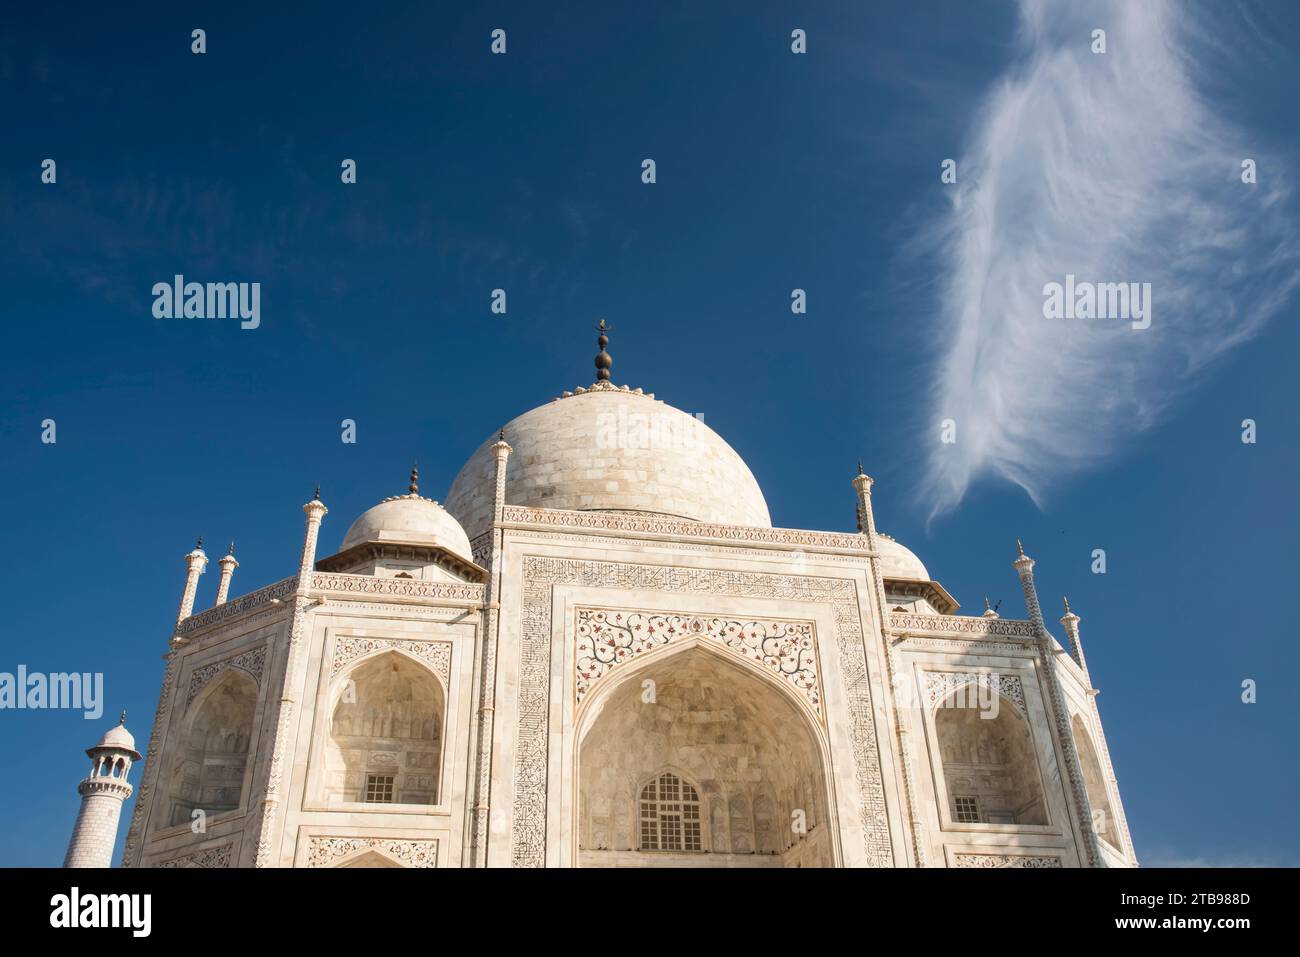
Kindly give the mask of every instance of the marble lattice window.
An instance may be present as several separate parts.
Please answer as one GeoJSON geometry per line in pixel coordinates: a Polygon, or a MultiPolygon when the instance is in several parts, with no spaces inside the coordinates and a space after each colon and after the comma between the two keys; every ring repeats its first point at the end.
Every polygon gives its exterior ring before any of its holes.
{"type": "Polygon", "coordinates": [[[640,830],[642,850],[655,850],[701,852],[702,846],[699,794],[694,787],[674,774],[666,772],[642,787],[640,797],[640,830]]]}
{"type": "Polygon", "coordinates": [[[394,775],[382,774],[371,774],[367,776],[364,801],[368,803],[394,803],[394,775]]]}
{"type": "Polygon", "coordinates": [[[956,796],[955,801],[955,814],[957,823],[979,823],[980,817],[978,799],[970,796],[956,796]]]}

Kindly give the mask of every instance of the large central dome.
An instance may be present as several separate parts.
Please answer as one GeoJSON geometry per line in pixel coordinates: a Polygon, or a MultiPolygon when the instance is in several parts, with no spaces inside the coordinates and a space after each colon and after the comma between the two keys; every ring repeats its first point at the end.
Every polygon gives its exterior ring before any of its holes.
{"type": "MultiPolygon", "coordinates": [[[[643,513],[711,523],[770,527],[771,522],[764,496],[746,464],[728,444],[701,421],[646,394],[602,381],[590,388],[567,394],[520,416],[504,426],[505,440],[514,448],[507,465],[506,503],[559,509],[643,513]]],[[[491,527],[495,473],[494,434],[475,451],[453,482],[444,506],[473,538],[491,527]]]]}

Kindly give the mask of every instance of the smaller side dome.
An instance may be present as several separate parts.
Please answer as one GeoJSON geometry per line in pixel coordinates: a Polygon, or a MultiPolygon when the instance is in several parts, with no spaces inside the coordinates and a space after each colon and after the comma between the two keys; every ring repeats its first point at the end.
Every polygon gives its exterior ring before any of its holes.
{"type": "Polygon", "coordinates": [[[927,582],[931,581],[928,571],[922,562],[912,551],[890,537],[878,532],[877,537],[883,577],[889,578],[927,582]]]}
{"type": "Polygon", "coordinates": [[[428,545],[441,547],[472,563],[472,553],[469,539],[461,525],[438,502],[413,494],[391,497],[370,508],[353,522],[344,537],[340,552],[364,543],[391,543],[428,545]]]}

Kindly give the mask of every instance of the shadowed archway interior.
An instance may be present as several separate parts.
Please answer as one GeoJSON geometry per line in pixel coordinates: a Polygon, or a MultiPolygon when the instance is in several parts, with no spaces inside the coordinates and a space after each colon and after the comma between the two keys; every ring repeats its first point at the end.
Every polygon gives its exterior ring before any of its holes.
{"type": "Polygon", "coordinates": [[[958,824],[991,824],[1046,825],[1048,821],[1033,743],[1028,724],[1008,700],[998,697],[996,713],[974,706],[958,706],[968,702],[959,692],[948,697],[936,710],[935,721],[951,819],[958,824]]]}
{"type": "Polygon", "coordinates": [[[228,669],[217,678],[213,686],[200,697],[172,775],[172,809],[170,824],[190,823],[198,810],[209,816],[234,810],[240,805],[257,698],[257,687],[251,677],[238,669],[228,669]]]}
{"type": "Polygon", "coordinates": [[[1071,727],[1080,763],[1089,805],[1093,816],[1092,824],[1098,836],[1117,849],[1121,847],[1104,774],[1089,732],[1081,717],[1077,714],[1072,717],[1071,727]]]}
{"type": "Polygon", "coordinates": [[[579,861],[584,866],[831,866],[834,855],[827,818],[829,802],[821,752],[807,715],[765,679],[720,654],[696,646],[646,663],[594,705],[599,708],[582,743],[579,764],[579,861]]]}
{"type": "Polygon", "coordinates": [[[441,685],[429,670],[397,652],[388,652],[360,663],[347,677],[332,715],[325,755],[326,780],[325,795],[328,804],[354,803],[437,804],[445,711],[445,696],[441,685]]]}

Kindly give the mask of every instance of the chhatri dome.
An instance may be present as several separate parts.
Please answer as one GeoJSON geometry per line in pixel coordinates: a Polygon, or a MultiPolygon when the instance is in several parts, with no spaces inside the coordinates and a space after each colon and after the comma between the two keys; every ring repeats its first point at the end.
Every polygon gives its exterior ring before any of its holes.
{"type": "Polygon", "coordinates": [[[469,539],[460,524],[436,501],[420,496],[418,490],[418,469],[413,467],[409,494],[389,497],[366,511],[353,522],[344,537],[339,553],[364,544],[397,544],[441,547],[468,561],[472,561],[469,539]]]}
{"type": "MultiPolygon", "coordinates": [[[[88,754],[98,749],[115,749],[127,752],[136,752],[134,736],[124,727],[125,713],[123,711],[120,723],[112,728],[104,734],[94,748],[88,750],[88,754]]],[[[138,752],[135,759],[140,760],[138,752]]]]}
{"type": "MultiPolygon", "coordinates": [[[[506,480],[506,499],[510,504],[555,509],[637,513],[708,523],[770,527],[771,521],[764,495],[747,465],[725,440],[700,420],[640,390],[611,384],[605,330],[602,320],[596,363],[598,378],[594,385],[568,392],[508,422],[502,433],[512,449],[506,480]]],[[[453,482],[445,504],[472,539],[491,526],[495,477],[494,434],[475,451],[453,482]]]]}
{"type": "Polygon", "coordinates": [[[890,578],[927,582],[931,580],[928,570],[918,557],[909,549],[889,536],[882,533],[877,533],[877,547],[880,554],[883,576],[890,578]]]}

